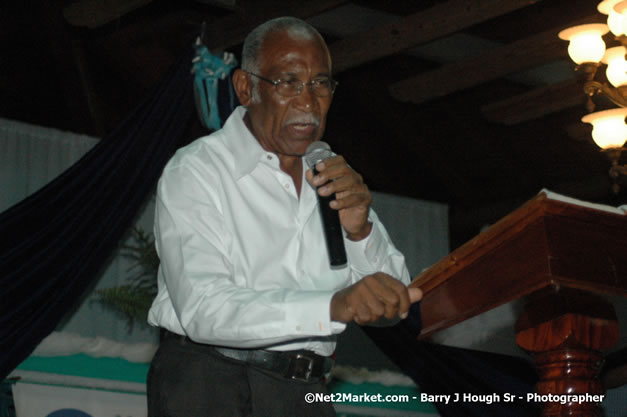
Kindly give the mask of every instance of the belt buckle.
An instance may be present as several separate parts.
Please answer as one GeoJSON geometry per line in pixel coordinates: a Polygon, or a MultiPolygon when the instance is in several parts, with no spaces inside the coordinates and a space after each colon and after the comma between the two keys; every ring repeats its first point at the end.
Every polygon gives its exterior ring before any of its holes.
{"type": "Polygon", "coordinates": [[[288,375],[291,379],[295,380],[299,380],[305,382],[309,382],[313,371],[314,365],[314,359],[306,355],[298,353],[292,359],[289,364],[288,375]]]}

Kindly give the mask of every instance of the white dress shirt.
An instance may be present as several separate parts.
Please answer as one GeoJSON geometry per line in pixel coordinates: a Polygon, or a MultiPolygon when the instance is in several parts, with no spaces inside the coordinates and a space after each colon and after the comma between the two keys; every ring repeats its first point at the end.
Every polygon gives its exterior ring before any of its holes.
{"type": "MultiPolygon", "coordinates": [[[[409,284],[409,276],[403,256],[393,245],[374,212],[369,212],[373,227],[369,236],[358,243],[345,238],[348,266],[338,269],[330,269],[315,189],[304,179],[299,199],[292,178],[280,169],[277,156],[263,149],[242,121],[246,108],[238,107],[229,118],[222,129],[179,150],[165,167],[158,186],[154,232],[157,249],[161,262],[158,275],[158,294],[149,313],[149,323],[189,337],[196,342],[239,348],[268,348],[276,350],[308,349],[322,355],[330,355],[335,347],[335,335],[345,329],[345,325],[330,320],[330,302],[334,293],[377,271],[383,271],[409,284]]],[[[306,168],[303,160],[303,176],[306,168]]]]}

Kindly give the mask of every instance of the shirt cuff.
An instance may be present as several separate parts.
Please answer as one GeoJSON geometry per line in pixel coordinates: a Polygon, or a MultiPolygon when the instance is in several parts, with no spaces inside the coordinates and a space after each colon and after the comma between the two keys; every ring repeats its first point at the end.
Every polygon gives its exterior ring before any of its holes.
{"type": "Polygon", "coordinates": [[[352,268],[362,273],[366,274],[373,273],[381,269],[386,258],[386,253],[387,243],[376,222],[374,222],[370,233],[366,238],[359,241],[353,241],[345,238],[345,246],[348,260],[352,268]]]}
{"type": "Polygon", "coordinates": [[[291,298],[286,304],[286,325],[290,332],[297,336],[326,336],[343,332],[347,324],[339,322],[332,321],[330,317],[330,306],[334,291],[300,291],[297,296],[291,298]]]}

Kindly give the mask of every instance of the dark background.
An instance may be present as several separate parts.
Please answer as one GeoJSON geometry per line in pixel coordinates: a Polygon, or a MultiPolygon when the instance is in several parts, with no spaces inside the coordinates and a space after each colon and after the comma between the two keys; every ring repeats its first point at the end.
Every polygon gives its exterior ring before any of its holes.
{"type": "MultiPolygon", "coordinates": [[[[586,113],[582,91],[567,55],[567,43],[555,37],[559,30],[579,22],[604,22],[606,17],[596,12],[596,1],[585,0],[417,1],[252,1],[130,0],[30,1],[5,1],[0,8],[0,117],[104,137],[149,94],[184,48],[190,48],[204,21],[206,43],[215,54],[227,50],[239,57],[243,38],[251,28],[271,17],[289,14],[304,18],[317,26],[329,43],[339,84],[329,116],[326,140],[360,172],[373,190],[449,204],[452,250],[478,233],[482,226],[493,223],[545,188],[581,199],[615,205],[625,203],[627,185],[616,195],[610,191],[609,161],[590,140],[589,127],[578,120],[586,113]]],[[[190,128],[191,136],[205,133],[197,121],[190,128]]],[[[605,37],[609,45],[618,45],[611,34],[605,37]]]]}

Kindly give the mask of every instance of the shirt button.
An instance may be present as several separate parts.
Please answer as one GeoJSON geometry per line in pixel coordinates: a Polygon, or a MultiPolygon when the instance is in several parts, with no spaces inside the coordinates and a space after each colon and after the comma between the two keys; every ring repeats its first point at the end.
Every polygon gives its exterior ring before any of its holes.
{"type": "Polygon", "coordinates": [[[273,158],[272,155],[267,155],[267,159],[270,160],[274,159],[273,158]]]}
{"type": "Polygon", "coordinates": [[[296,325],[296,330],[299,331],[303,330],[302,329],[302,328],[299,324],[297,327],[296,325]]]}
{"type": "Polygon", "coordinates": [[[289,183],[285,183],[284,185],[285,189],[289,189],[290,187],[289,183]]]}

